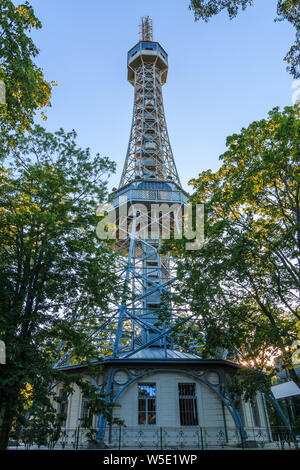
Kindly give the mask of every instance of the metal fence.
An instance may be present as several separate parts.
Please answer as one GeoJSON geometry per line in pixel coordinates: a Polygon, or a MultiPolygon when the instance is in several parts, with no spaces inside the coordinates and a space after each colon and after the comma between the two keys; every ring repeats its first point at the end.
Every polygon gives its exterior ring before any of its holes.
{"type": "MultiPolygon", "coordinates": [[[[147,189],[129,189],[122,193],[122,197],[127,196],[127,202],[136,201],[149,201],[164,202],[169,201],[167,202],[187,203],[188,199],[187,196],[180,191],[147,189]]],[[[119,197],[116,197],[112,203],[113,206],[115,207],[119,205],[119,197]]]]}
{"type": "Polygon", "coordinates": [[[178,427],[160,427],[156,426],[132,427],[108,426],[103,444],[99,444],[96,440],[97,429],[88,430],[80,427],[74,428],[62,429],[59,437],[55,442],[50,440],[42,445],[34,442],[28,442],[20,435],[18,441],[10,444],[15,449],[63,449],[67,450],[98,449],[131,450],[139,449],[143,450],[186,450],[249,449],[275,449],[279,450],[298,449],[300,436],[297,436],[284,427],[268,428],[245,428],[249,439],[243,442],[237,428],[231,427],[202,427],[198,426],[178,427]]]}

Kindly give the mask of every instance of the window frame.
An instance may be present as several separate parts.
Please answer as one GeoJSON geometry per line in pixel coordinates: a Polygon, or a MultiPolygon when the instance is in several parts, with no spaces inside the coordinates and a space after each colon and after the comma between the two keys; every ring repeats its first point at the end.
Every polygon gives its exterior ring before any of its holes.
{"type": "Polygon", "coordinates": [[[90,400],[84,397],[82,397],[80,411],[80,416],[79,420],[81,425],[84,424],[85,419],[88,426],[86,427],[92,427],[94,418],[94,416],[93,414],[88,406],[90,400]]]}
{"type": "Polygon", "coordinates": [[[180,426],[199,426],[198,400],[196,382],[178,382],[178,394],[179,416],[180,426]],[[194,392],[190,394],[186,393],[181,393],[181,387],[183,388],[185,386],[192,386],[193,391],[194,392]],[[182,402],[184,404],[182,407],[182,402]]]}
{"type": "Polygon", "coordinates": [[[153,426],[157,425],[157,387],[155,382],[140,382],[137,389],[138,407],[138,426],[153,426]],[[154,391],[154,395],[152,397],[151,393],[149,396],[140,394],[140,387],[143,386],[153,387],[154,391]],[[154,422],[149,422],[149,417],[152,413],[154,416],[154,422]],[[145,423],[141,422],[140,421],[141,414],[145,416],[145,423]],[[154,406],[149,409],[149,401],[153,401],[154,406]],[[144,402],[144,409],[141,409],[140,406],[141,402],[144,402]]]}
{"type": "Polygon", "coordinates": [[[66,428],[67,421],[68,417],[69,403],[69,396],[67,392],[62,388],[61,388],[58,393],[58,397],[60,401],[58,403],[57,410],[57,414],[65,414],[66,416],[62,422],[61,425],[62,428],[66,428]]]}
{"type": "Polygon", "coordinates": [[[258,398],[256,394],[254,401],[250,405],[251,410],[253,427],[256,428],[262,427],[261,426],[261,420],[258,398]]]}

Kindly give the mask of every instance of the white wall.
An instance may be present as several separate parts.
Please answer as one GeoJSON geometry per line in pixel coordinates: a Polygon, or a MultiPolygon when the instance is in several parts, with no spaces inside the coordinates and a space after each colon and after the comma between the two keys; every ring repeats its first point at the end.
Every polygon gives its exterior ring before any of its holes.
{"type": "MultiPolygon", "coordinates": [[[[180,426],[178,387],[178,383],[196,383],[196,390],[198,413],[199,426],[224,426],[222,407],[221,402],[217,395],[206,386],[195,379],[184,374],[172,372],[160,372],[145,377],[137,381],[128,387],[120,396],[117,402],[122,407],[115,410],[114,415],[124,420],[127,426],[138,426],[138,383],[156,383],[157,399],[156,398],[157,415],[156,426],[165,426],[176,427],[180,426]]],[[[233,424],[231,416],[226,409],[226,418],[228,426],[233,424]]]]}
{"type": "MultiPolygon", "coordinates": [[[[139,426],[138,421],[138,383],[156,383],[156,426],[173,427],[180,427],[178,383],[196,383],[196,391],[199,426],[206,427],[224,427],[224,420],[221,400],[215,393],[197,379],[178,372],[161,371],[144,377],[135,382],[122,392],[116,403],[120,405],[114,409],[114,416],[124,420],[127,426],[139,426]]],[[[69,397],[68,414],[66,425],[67,428],[75,428],[80,424],[79,420],[81,416],[82,396],[79,388],[74,384],[74,393],[69,397]]],[[[249,403],[242,403],[243,407],[246,427],[254,427],[253,417],[249,403]]],[[[269,426],[265,419],[262,396],[258,393],[258,400],[260,419],[262,427],[269,426]]],[[[234,427],[234,421],[228,409],[224,407],[226,423],[228,427],[234,427]]],[[[216,383],[215,378],[216,374],[212,373],[211,377],[208,377],[211,383],[216,383]]],[[[97,417],[94,417],[93,426],[97,427],[97,417]]],[[[61,385],[56,388],[58,394],[61,385]]]]}

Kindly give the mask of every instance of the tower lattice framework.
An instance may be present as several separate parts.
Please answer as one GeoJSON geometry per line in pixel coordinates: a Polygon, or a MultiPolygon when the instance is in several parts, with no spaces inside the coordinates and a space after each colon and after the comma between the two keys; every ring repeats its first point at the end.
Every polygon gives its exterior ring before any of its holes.
{"type": "MultiPolygon", "coordinates": [[[[194,347],[187,348],[174,344],[172,337],[172,331],[175,321],[185,323],[193,320],[188,310],[177,312],[171,305],[167,305],[168,323],[158,322],[163,293],[169,293],[175,279],[175,262],[170,256],[159,254],[164,237],[176,232],[181,233],[183,208],[188,204],[188,196],[182,187],[175,164],[168,134],[163,104],[162,87],[166,83],[168,70],[168,55],[158,42],[153,41],[151,18],[142,18],[141,39],[128,53],[127,60],[128,80],[134,88],[134,100],[132,124],[127,152],[119,187],[112,195],[112,204],[110,212],[115,214],[117,226],[115,248],[118,253],[119,274],[124,286],[124,294],[120,304],[112,305],[110,316],[97,328],[90,331],[90,340],[94,343],[105,360],[109,359],[114,361],[131,359],[164,357],[168,359],[174,351],[191,353],[201,359],[194,347]]],[[[224,385],[220,391],[217,386],[215,391],[231,413],[242,435],[246,435],[241,419],[224,385]]],[[[62,343],[53,362],[53,367],[62,368],[74,365],[72,351],[65,350],[62,343]]],[[[108,370],[102,391],[106,392],[109,397],[114,391],[114,368],[108,370]]],[[[107,420],[101,415],[98,422],[98,430],[97,441],[103,441],[107,420]]],[[[226,359],[227,352],[223,350],[220,359],[226,359]]],[[[120,390],[116,390],[114,400],[118,397],[120,390]]]]}
{"type": "Polygon", "coordinates": [[[166,181],[172,181],[180,186],[180,182],[173,156],[168,134],[163,104],[162,87],[166,81],[167,73],[167,56],[158,43],[147,43],[143,41],[129,52],[128,67],[128,79],[135,89],[133,116],[131,131],[126,159],[120,183],[120,189],[135,179],[166,181]]]}
{"type": "Polygon", "coordinates": [[[183,205],[187,204],[188,198],[182,188],[174,160],[168,134],[163,104],[162,87],[166,82],[168,70],[168,55],[158,42],[152,40],[152,22],[150,17],[142,18],[141,31],[141,39],[128,53],[127,61],[128,73],[128,81],[134,86],[134,102],[132,123],[127,153],[119,187],[113,196],[113,205],[118,214],[119,238],[117,245],[127,252],[125,283],[131,294],[131,301],[123,301],[120,311],[113,352],[114,356],[131,357],[146,348],[158,348],[164,348],[166,356],[168,350],[175,347],[169,335],[172,327],[165,328],[156,325],[159,310],[161,306],[161,295],[168,291],[174,278],[174,261],[168,256],[162,256],[159,251],[163,238],[175,230],[180,231],[183,205]],[[125,342],[128,335],[128,320],[131,320],[131,342],[125,342]],[[123,329],[127,320],[127,330],[123,329]]]}
{"type": "MultiPolygon", "coordinates": [[[[170,321],[166,324],[158,324],[158,315],[161,305],[161,295],[169,292],[171,284],[175,279],[175,264],[171,257],[158,253],[164,238],[174,231],[181,233],[183,208],[188,202],[188,195],[182,188],[174,160],[167,129],[163,104],[162,87],[166,82],[168,70],[168,55],[158,42],[152,41],[152,23],[150,17],[142,18],[141,39],[127,54],[128,81],[134,86],[134,100],[132,124],[127,153],[119,187],[112,195],[112,203],[111,212],[116,213],[117,230],[115,248],[119,254],[117,260],[120,278],[124,285],[124,295],[120,305],[112,305],[109,317],[96,329],[92,329],[88,335],[103,357],[125,358],[134,356],[144,349],[149,349],[149,354],[155,354],[155,350],[163,349],[166,357],[169,351],[176,348],[171,336],[173,322],[179,314],[169,306],[170,321]]],[[[66,350],[62,342],[53,363],[54,367],[67,367],[75,363],[72,351],[66,350]]],[[[183,323],[188,321],[188,313],[182,319],[183,323]]]]}

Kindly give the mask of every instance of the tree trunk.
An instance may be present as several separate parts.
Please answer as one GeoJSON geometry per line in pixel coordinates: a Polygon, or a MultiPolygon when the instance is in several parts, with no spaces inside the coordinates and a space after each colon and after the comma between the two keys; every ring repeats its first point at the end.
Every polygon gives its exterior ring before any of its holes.
{"type": "Polygon", "coordinates": [[[16,414],[16,409],[18,393],[14,393],[9,399],[9,401],[4,404],[4,409],[3,418],[0,429],[0,450],[6,450],[8,445],[9,436],[12,429],[13,421],[16,414]]]}

